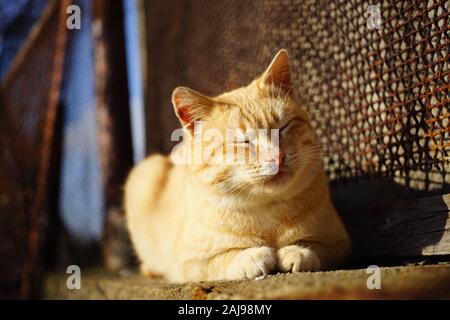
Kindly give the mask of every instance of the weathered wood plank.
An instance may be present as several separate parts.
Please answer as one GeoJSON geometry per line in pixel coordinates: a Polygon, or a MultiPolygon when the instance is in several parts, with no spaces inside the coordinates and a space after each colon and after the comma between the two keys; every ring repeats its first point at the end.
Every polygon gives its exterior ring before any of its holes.
{"type": "Polygon", "coordinates": [[[380,206],[360,215],[354,215],[351,219],[347,217],[346,224],[353,240],[353,256],[365,256],[401,257],[412,256],[450,255],[450,193],[440,196],[429,197],[395,204],[388,206],[380,206]]]}
{"type": "Polygon", "coordinates": [[[367,280],[369,275],[365,268],[357,270],[343,270],[328,272],[308,272],[271,275],[261,281],[249,280],[206,282],[182,284],[172,284],[159,280],[147,278],[136,275],[122,277],[100,273],[84,273],[81,290],[66,290],[67,274],[50,274],[46,280],[45,291],[45,298],[50,299],[193,299],[301,299],[450,299],[450,264],[441,266],[420,266],[390,267],[381,269],[382,290],[371,290],[367,288],[367,280]]]}

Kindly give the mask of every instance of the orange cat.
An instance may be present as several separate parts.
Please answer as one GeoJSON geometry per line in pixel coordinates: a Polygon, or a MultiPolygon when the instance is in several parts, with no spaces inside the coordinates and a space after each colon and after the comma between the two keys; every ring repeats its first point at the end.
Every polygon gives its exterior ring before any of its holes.
{"type": "MultiPolygon", "coordinates": [[[[247,86],[210,98],[186,88],[175,88],[172,99],[176,113],[186,133],[177,151],[193,151],[196,126],[201,124],[203,130],[213,129],[224,134],[229,127],[245,131],[249,129],[280,129],[276,154],[266,152],[275,145],[270,139],[250,140],[246,137],[223,143],[232,146],[231,150],[245,150],[245,161],[239,163],[221,162],[211,163],[200,157],[200,162],[191,161],[186,164],[175,164],[168,156],[152,155],[133,169],[125,186],[125,204],[129,229],[133,243],[141,263],[142,273],[149,275],[159,274],[175,282],[227,279],[254,278],[279,270],[286,272],[314,271],[334,268],[345,259],[349,251],[350,241],[345,229],[331,202],[319,144],[304,109],[297,103],[292,92],[287,51],[281,50],[264,73],[247,86]],[[263,150],[263,160],[250,163],[248,155],[256,150],[263,150]],[[267,174],[266,166],[277,168],[273,174],[267,174]]],[[[203,149],[207,148],[210,142],[202,139],[203,149]]]]}

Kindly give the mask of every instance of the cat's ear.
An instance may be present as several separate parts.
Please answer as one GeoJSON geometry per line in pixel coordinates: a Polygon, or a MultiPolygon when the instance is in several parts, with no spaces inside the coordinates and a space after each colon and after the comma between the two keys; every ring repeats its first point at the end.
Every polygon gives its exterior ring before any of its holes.
{"type": "Polygon", "coordinates": [[[194,127],[194,122],[204,120],[209,114],[213,105],[213,101],[209,98],[193,90],[186,87],[177,87],[173,92],[172,97],[172,101],[174,108],[175,112],[181,123],[183,127],[189,131],[193,131],[194,127]]]}
{"type": "Polygon", "coordinates": [[[285,93],[291,93],[292,86],[288,54],[286,50],[282,48],[276,55],[272,61],[269,66],[265,71],[260,78],[261,85],[265,88],[269,88],[272,86],[277,89],[281,89],[285,93]]]}

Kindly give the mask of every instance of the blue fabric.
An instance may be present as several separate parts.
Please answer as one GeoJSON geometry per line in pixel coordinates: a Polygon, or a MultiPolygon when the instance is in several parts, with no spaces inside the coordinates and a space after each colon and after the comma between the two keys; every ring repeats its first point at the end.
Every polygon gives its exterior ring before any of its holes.
{"type": "Polygon", "coordinates": [[[4,77],[10,65],[24,41],[28,35],[33,25],[38,19],[49,0],[17,0],[13,1],[9,0],[0,0],[0,80],[4,77]]]}
{"type": "Polygon", "coordinates": [[[14,1],[6,0],[0,0],[0,33],[3,34],[4,32],[12,23],[23,10],[26,6],[29,0],[18,0],[14,1]]]}
{"type": "MultiPolygon", "coordinates": [[[[63,224],[71,237],[83,243],[97,241],[101,238],[103,229],[103,204],[102,181],[98,151],[94,63],[91,10],[92,2],[88,0],[78,0],[73,3],[81,8],[81,30],[69,30],[67,53],[62,86],[61,99],[64,108],[62,154],[61,159],[60,204],[59,210],[63,224]]],[[[32,27],[39,17],[49,0],[0,0],[0,77],[3,77],[32,27]]],[[[133,140],[136,161],[142,160],[145,153],[145,138],[142,83],[140,67],[136,0],[124,0],[125,10],[125,26],[130,85],[130,100],[132,119],[133,140]]]]}
{"type": "MultiPolygon", "coordinates": [[[[91,33],[91,0],[82,0],[74,2],[81,8],[82,29],[69,31],[68,47],[65,66],[61,97],[64,107],[63,144],[61,170],[60,193],[60,212],[62,221],[70,235],[81,242],[87,242],[99,240],[101,236],[103,223],[102,190],[97,145],[96,110],[93,53],[93,47],[91,33]]],[[[3,78],[31,29],[42,13],[49,0],[0,0],[0,77],[3,78]]]]}
{"type": "Polygon", "coordinates": [[[124,6],[125,33],[127,61],[127,70],[130,98],[130,115],[134,156],[134,161],[139,162],[144,158],[146,153],[145,148],[145,118],[144,105],[143,88],[141,66],[140,45],[138,13],[138,6],[135,0],[123,0],[124,6]]]}
{"type": "Polygon", "coordinates": [[[79,0],[74,3],[81,7],[81,30],[69,30],[68,53],[66,59],[65,73],[63,82],[62,101],[65,108],[64,119],[60,193],[60,214],[66,229],[73,238],[85,243],[99,240],[102,234],[103,226],[103,204],[101,174],[99,161],[97,140],[95,83],[94,78],[93,41],[91,33],[91,0],[79,0]]]}

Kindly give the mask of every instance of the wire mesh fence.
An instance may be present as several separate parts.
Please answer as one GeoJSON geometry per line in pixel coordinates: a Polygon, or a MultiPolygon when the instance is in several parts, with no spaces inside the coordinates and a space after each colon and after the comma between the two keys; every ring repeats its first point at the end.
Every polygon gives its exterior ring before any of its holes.
{"type": "Polygon", "coordinates": [[[1,90],[2,99],[0,109],[1,124],[0,129],[0,144],[1,148],[0,159],[0,236],[1,240],[0,251],[2,258],[0,270],[2,286],[0,296],[17,297],[19,289],[21,297],[28,297],[35,286],[34,280],[38,271],[39,261],[38,251],[42,243],[41,231],[44,226],[48,212],[48,180],[52,154],[55,125],[67,34],[65,26],[65,20],[61,19],[66,1],[53,1],[46,9],[17,55],[2,83],[1,90]]]}
{"type": "Polygon", "coordinates": [[[148,81],[147,102],[149,135],[147,139],[149,150],[168,152],[172,146],[169,140],[170,132],[178,125],[169,103],[171,92],[175,86],[185,85],[211,95],[246,84],[260,73],[278,49],[287,48],[290,53],[292,74],[300,101],[310,113],[313,125],[325,148],[325,167],[332,182],[354,181],[367,177],[380,176],[389,177],[404,186],[420,190],[439,189],[450,182],[449,151],[450,52],[449,2],[445,0],[407,1],[386,0],[377,2],[372,6],[366,1],[304,1],[300,0],[264,1],[233,1],[167,1],[145,2],[148,57],[148,81]]]}

